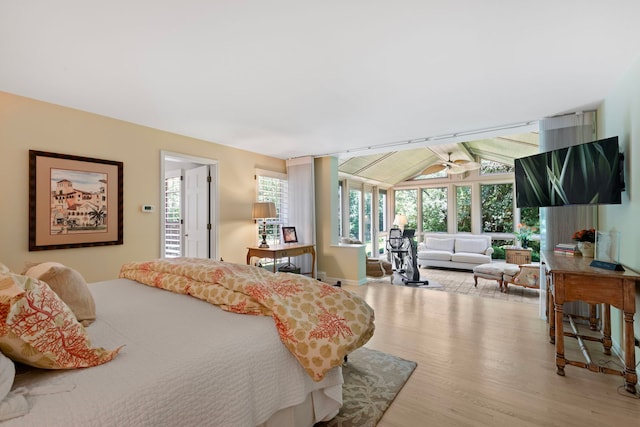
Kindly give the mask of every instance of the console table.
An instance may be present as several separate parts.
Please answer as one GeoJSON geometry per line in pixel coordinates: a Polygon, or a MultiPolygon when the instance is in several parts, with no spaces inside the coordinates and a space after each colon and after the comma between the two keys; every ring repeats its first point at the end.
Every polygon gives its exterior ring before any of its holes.
{"type": "Polygon", "coordinates": [[[556,351],[556,374],[564,376],[565,365],[571,365],[588,369],[593,372],[598,372],[623,376],[625,381],[625,389],[631,393],[635,393],[637,378],[635,363],[634,334],[633,318],[635,313],[635,286],[640,277],[637,273],[628,269],[622,272],[596,268],[589,265],[593,258],[577,256],[556,255],[553,251],[545,251],[541,254],[547,273],[550,277],[548,296],[549,337],[551,343],[555,343],[556,351]],[[593,363],[582,340],[590,340],[602,343],[605,354],[609,354],[612,344],[611,337],[610,308],[611,304],[624,312],[624,370],[616,370],[593,363]],[[569,321],[574,332],[564,332],[564,322],[563,303],[572,301],[582,301],[591,305],[603,304],[602,337],[598,338],[578,334],[570,316],[569,321]],[[564,336],[577,339],[586,362],[567,360],[564,354],[564,336]]]}
{"type": "Polygon", "coordinates": [[[315,278],[315,260],[316,256],[315,249],[315,245],[311,244],[294,244],[286,245],[272,245],[268,248],[252,247],[248,247],[246,262],[249,266],[251,257],[268,258],[273,259],[273,272],[276,273],[276,260],[280,258],[310,254],[312,258],[311,272],[302,274],[310,274],[312,278],[315,278]]]}

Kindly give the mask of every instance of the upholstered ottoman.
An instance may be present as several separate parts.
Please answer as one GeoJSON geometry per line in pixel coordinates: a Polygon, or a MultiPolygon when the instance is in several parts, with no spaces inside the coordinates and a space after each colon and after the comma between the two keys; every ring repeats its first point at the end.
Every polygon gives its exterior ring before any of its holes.
{"type": "Polygon", "coordinates": [[[540,263],[521,264],[516,272],[506,269],[503,275],[503,280],[504,292],[508,293],[510,283],[516,285],[529,288],[539,289],[540,263]]]}
{"type": "Polygon", "coordinates": [[[496,280],[502,292],[503,288],[503,278],[506,273],[516,275],[520,270],[518,265],[514,264],[510,264],[499,262],[494,263],[487,263],[478,265],[473,268],[474,276],[474,286],[477,287],[477,279],[479,277],[491,280],[496,280]]]}

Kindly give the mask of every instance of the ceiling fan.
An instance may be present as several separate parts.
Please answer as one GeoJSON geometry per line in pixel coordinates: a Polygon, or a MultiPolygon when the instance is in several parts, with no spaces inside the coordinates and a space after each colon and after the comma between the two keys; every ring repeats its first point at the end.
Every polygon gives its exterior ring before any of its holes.
{"type": "Polygon", "coordinates": [[[422,175],[427,175],[439,172],[443,170],[448,174],[460,174],[468,171],[473,170],[479,169],[481,165],[479,163],[465,160],[451,160],[451,151],[448,154],[448,160],[443,162],[432,165],[423,170],[422,175]]]}

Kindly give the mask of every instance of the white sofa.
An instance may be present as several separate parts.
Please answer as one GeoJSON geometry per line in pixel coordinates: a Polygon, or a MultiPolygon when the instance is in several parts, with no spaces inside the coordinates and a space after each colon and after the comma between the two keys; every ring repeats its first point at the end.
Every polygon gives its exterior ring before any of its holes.
{"type": "Polygon", "coordinates": [[[426,236],[425,241],[418,244],[417,256],[417,260],[419,267],[441,267],[472,270],[475,266],[491,262],[491,255],[493,252],[491,245],[491,236],[485,235],[459,234],[440,234],[426,236]]]}

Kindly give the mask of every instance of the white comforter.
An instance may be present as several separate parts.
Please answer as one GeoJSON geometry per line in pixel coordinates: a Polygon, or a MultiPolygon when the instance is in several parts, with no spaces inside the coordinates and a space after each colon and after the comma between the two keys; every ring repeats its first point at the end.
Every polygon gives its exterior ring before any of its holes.
{"type": "Polygon", "coordinates": [[[34,370],[17,375],[13,388],[25,387],[30,408],[28,415],[8,421],[3,426],[253,426],[263,423],[277,411],[300,403],[313,391],[316,420],[332,415],[340,407],[342,375],[339,368],[335,368],[320,382],[314,382],[280,341],[272,318],[229,313],[198,299],[153,288],[125,279],[90,284],[97,306],[97,321],[87,328],[93,345],[111,348],[126,345],[113,361],[96,367],[67,371],[34,370]]]}

